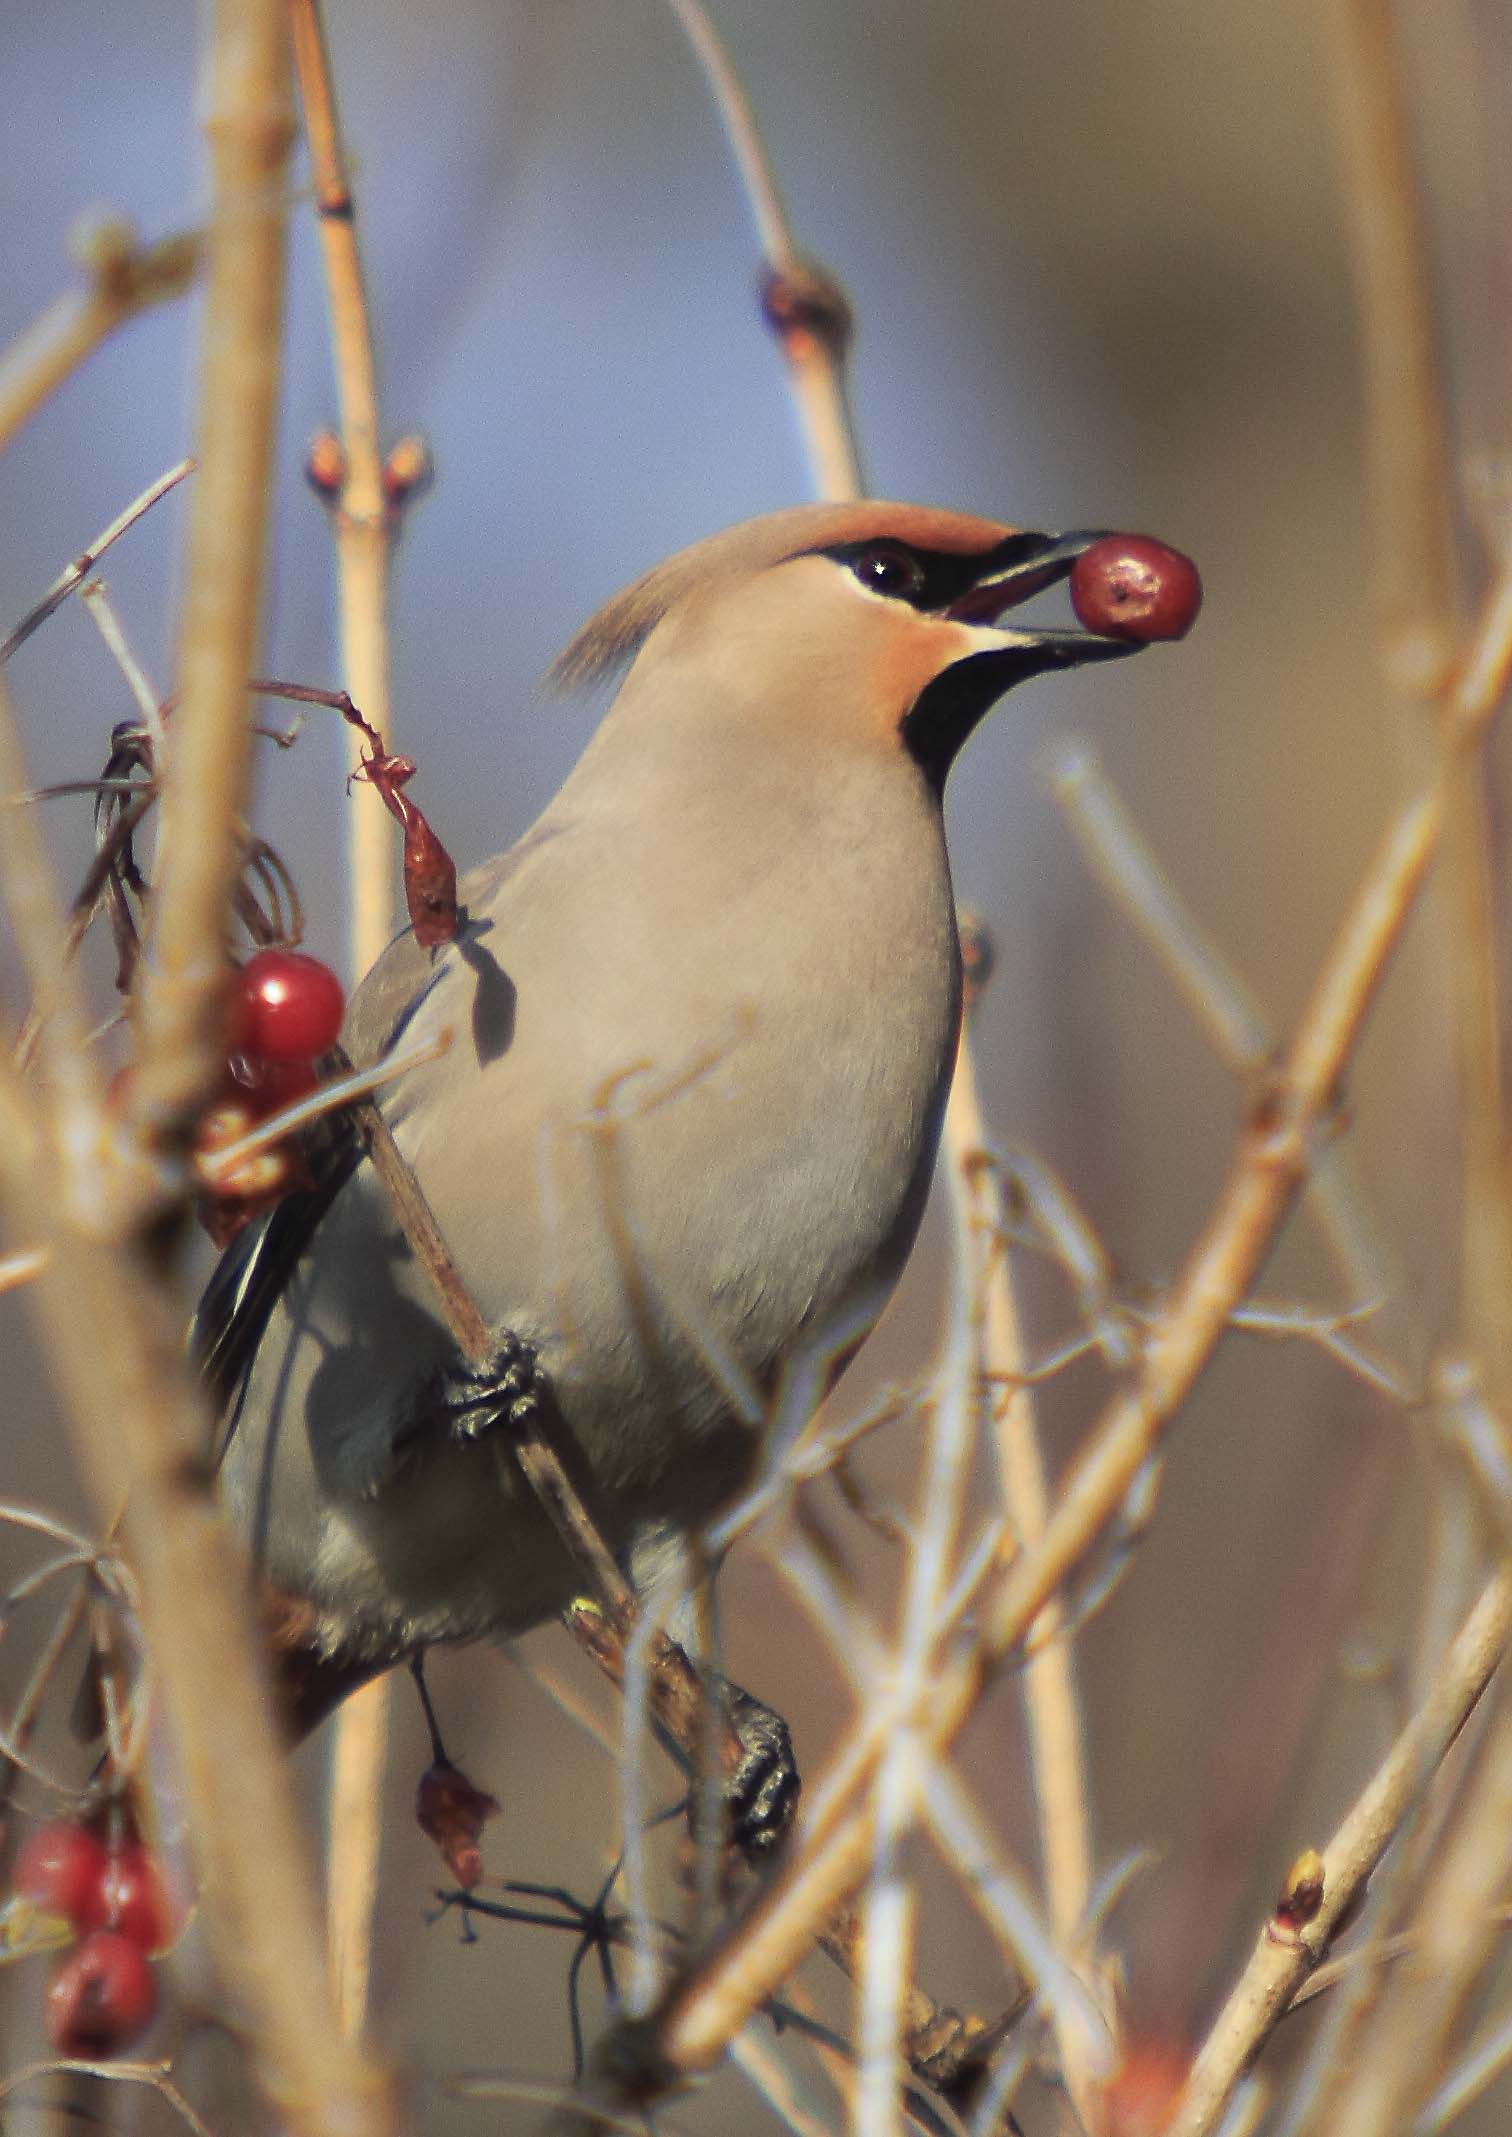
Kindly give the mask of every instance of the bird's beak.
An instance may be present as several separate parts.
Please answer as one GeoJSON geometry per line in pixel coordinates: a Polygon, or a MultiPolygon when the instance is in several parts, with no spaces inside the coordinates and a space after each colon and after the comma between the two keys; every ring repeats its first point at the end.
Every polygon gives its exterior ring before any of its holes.
{"type": "MultiPolygon", "coordinates": [[[[1005,614],[1048,586],[1068,576],[1078,558],[1106,535],[1104,530],[1084,530],[1058,535],[1024,532],[1012,534],[984,558],[972,584],[943,611],[951,619],[975,625],[998,626],[1005,614]]],[[[1020,649],[1029,658],[1025,665],[1032,672],[1121,657],[1142,649],[1138,641],[1079,630],[1033,627],[1001,631],[1002,650],[1020,649]]]]}

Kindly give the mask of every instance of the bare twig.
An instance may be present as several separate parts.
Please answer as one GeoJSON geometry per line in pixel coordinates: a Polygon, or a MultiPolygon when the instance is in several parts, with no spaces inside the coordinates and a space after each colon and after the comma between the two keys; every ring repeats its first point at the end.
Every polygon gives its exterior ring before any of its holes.
{"type": "Polygon", "coordinates": [[[0,446],[4,445],[72,372],[121,325],[143,309],[183,294],[194,278],[201,252],[198,237],[183,234],[143,245],[124,218],[111,217],[82,226],[73,239],[76,257],[90,278],[85,291],[59,299],[0,358],[0,446]]]}
{"type": "Polygon", "coordinates": [[[101,2082],[145,2086],[160,2096],[194,2137],[212,2137],[212,2133],[172,2080],[172,2063],[166,2062],[148,2064],[96,2062],[55,2059],[28,2064],[0,2076],[0,2101],[48,2076],[95,2079],[101,2082]]]}
{"type": "Polygon", "coordinates": [[[860,495],[862,483],[856,438],[846,399],[843,361],[851,326],[848,302],[832,275],[799,252],[750,102],[701,0],[670,0],[671,6],[702,67],[750,205],[764,259],[763,310],[783,352],[816,494],[830,500],[860,495]]]}
{"type": "Polygon", "coordinates": [[[1450,456],[1422,203],[1402,61],[1387,0],[1338,0],[1331,11],[1338,48],[1336,102],[1346,220],[1354,271],[1367,416],[1366,436],[1376,554],[1376,602],[1388,680],[1396,688],[1433,698],[1450,679],[1458,641],[1450,456]]]}
{"type": "Polygon", "coordinates": [[[194,470],[193,458],[185,458],[146,487],[59,575],[42,599],[34,605],[0,644],[0,664],[7,660],[33,634],[92,573],[100,559],[119,537],[194,470]]]}
{"type": "Polygon", "coordinates": [[[1505,1933],[1497,1903],[1505,1900],[1512,1877],[1512,1713],[1504,1708],[1478,1754],[1476,1774],[1427,1885],[1412,1950],[1392,1975],[1363,2040],[1350,2085],[1342,2089],[1331,2117],[1336,2137],[1385,2137],[1412,2124],[1442,2070],[1462,2014],[1505,1933]]]}
{"type": "MultiPolygon", "coordinates": [[[[1344,924],[1272,1091],[1264,1097],[1241,1141],[1228,1181],[1145,1348],[1142,1367],[1131,1387],[1114,1398],[1069,1474],[1040,1544],[1011,1565],[988,1612],[982,1644],[933,1687],[928,1739],[937,1750],[948,1744],[973,1710],[998,1664],[1025,1638],[1039,1613],[1117,1511],[1205,1366],[1305,1177],[1312,1146],[1432,858],[1443,812],[1437,789],[1408,807],[1390,831],[1344,924]]],[[[870,1848],[870,1812],[865,1806],[805,1834],[758,1901],[742,1938],[675,1993],[664,2019],[663,2046],[676,2067],[701,2068],[790,1971],[826,1913],[863,1875],[870,1848]]],[[[846,1794],[856,1795],[871,1768],[858,1760],[846,1794]]]]}
{"type": "Polygon", "coordinates": [[[32,1281],[41,1274],[47,1263],[46,1249],[32,1248],[17,1251],[0,1257],[0,1295],[19,1288],[32,1281]]]}
{"type": "MultiPolygon", "coordinates": [[[[1323,1852],[1322,1903],[1313,1921],[1282,1937],[1263,1931],[1244,1973],[1206,2039],[1169,2128],[1168,2137],[1209,2137],[1243,2073],[1323,1953],[1338,1922],[1378,1862],[1477,1703],[1512,1636],[1512,1571],[1494,1575],[1452,1644],[1428,1698],[1399,1737],[1323,1852]]],[[[1356,2063],[1353,2083],[1359,2084],[1363,2069],[1356,2063]]],[[[1412,2039],[1412,2026],[1398,2029],[1412,2039]]]]}
{"type": "MultiPolygon", "coordinates": [[[[985,1372],[1021,1377],[992,1391],[991,1413],[1001,1490],[1015,1549],[1032,1552],[1043,1540],[1048,1514],[1048,1488],[1030,1391],[1022,1381],[1025,1353],[1003,1235],[1006,1218],[998,1173],[987,1159],[972,1056],[962,1037],[952,1092],[949,1179],[961,1241],[959,1282],[967,1287],[979,1325],[979,1354],[985,1372]]],[[[1038,1826],[1052,1938],[1071,1967],[1095,1979],[1095,1956],[1089,1945],[1088,1904],[1093,1876],[1082,1735],[1070,1640],[1059,1602],[1050,1602],[1039,1619],[1035,1652],[1024,1667],[1024,1689],[1038,1826]]],[[[1063,2023],[1064,1998],[1051,2004],[1067,2088],[1084,2121],[1089,2119],[1092,2078],[1085,2025],[1063,2023]]]]}
{"type": "Polygon", "coordinates": [[[81,590],[81,600],[127,683],[151,746],[154,765],[162,765],[166,756],[166,739],[159,700],[131,647],[125,631],[110,602],[104,583],[91,579],[81,590]]]}
{"type": "Polygon", "coordinates": [[[1479,745],[1458,725],[1448,693],[1456,636],[1456,580],[1449,429],[1438,356],[1429,253],[1399,38],[1390,0],[1336,0],[1338,109],[1359,314],[1377,555],[1379,627],[1386,680],[1441,708],[1446,789],[1445,886],[1451,912],[1444,939],[1454,981],[1464,1175],[1461,1328],[1501,1409],[1512,1400],[1512,1209],[1506,1174],[1506,1104],[1501,1023],[1501,958],[1493,881],[1489,800],[1479,745]]]}
{"type": "MultiPolygon", "coordinates": [[[[356,229],[356,208],[347,170],[331,69],[317,0],[290,0],[290,17],[324,262],[340,423],[340,475],[331,499],[337,559],[343,671],[347,688],[386,745],[392,741],[388,637],[388,579],[395,518],[386,489],[378,410],[373,336],[356,229]]],[[[351,960],[359,974],[373,962],[392,932],[393,853],[388,827],[376,796],[358,795],[350,819],[351,960]]],[[[360,762],[360,740],[352,738],[352,764],[360,762]]]]}
{"type": "MultiPolygon", "coordinates": [[[[1275,1052],[1275,1038],[1237,975],[1229,969],[1140,836],[1136,826],[1085,747],[1071,747],[1059,753],[1050,766],[1050,783],[1092,871],[1117,906],[1148,944],[1222,1059],[1235,1075],[1250,1082],[1264,1073],[1275,1052]]],[[[1352,1178],[1348,1150],[1321,1151],[1307,1185],[1308,1202],[1328,1242],[1351,1301],[1379,1298],[1400,1288],[1388,1282],[1386,1261],[1352,1178]]]]}
{"type": "Polygon", "coordinates": [[[207,246],[207,298],[200,370],[199,477],[191,496],[186,588],[179,642],[179,700],[169,761],[161,769],[163,862],[139,996],[137,1072],[133,1082],[133,1114],[151,1144],[175,1137],[218,1073],[221,1049],[218,1015],[225,978],[227,914],[242,858],[236,823],[243,812],[252,740],[244,699],[257,639],[280,370],[287,159],[292,137],[285,28],[278,0],[237,7],[224,0],[217,11],[206,125],[212,165],[212,211],[207,246]]]}
{"type": "MultiPolygon", "coordinates": [[[[317,0],[290,0],[290,22],[322,246],[341,432],[338,480],[330,496],[336,551],[344,683],[385,745],[392,735],[387,612],[393,523],[385,495],[373,336],[331,66],[317,0]]],[[[345,2022],[355,2034],[365,2021],[381,1841],[381,1780],[388,1740],[390,1686],[381,1677],[349,1699],[337,1719],[331,1779],[329,1906],[330,1939],[345,2022]]],[[[378,794],[358,793],[348,814],[349,960],[354,978],[368,970],[392,932],[394,868],[391,833],[378,794]]],[[[361,764],[362,738],[351,736],[349,762],[361,764]]]]}
{"type": "MultiPolygon", "coordinates": [[[[284,2103],[294,2127],[311,2137],[384,2130],[388,2117],[377,2078],[336,2045],[297,1816],[260,1673],[245,1572],[218,1521],[197,1453],[208,1441],[208,1424],[183,1351],[177,1314],[141,1251],[101,1239],[109,1202],[62,1191],[37,1113],[5,1054],[0,1057],[0,1168],[16,1217],[48,1251],[48,1267],[29,1293],[75,1427],[84,1474],[103,1518],[110,1520],[130,1483],[127,1536],[140,1588],[143,1625],[173,1722],[217,1949],[244,2002],[266,2081],[284,2103]]],[[[16,933],[37,957],[55,956],[47,1061],[62,1066],[64,1037],[82,1072],[93,1070],[80,1035],[84,1015],[70,968],[59,950],[60,908],[46,856],[13,833],[32,816],[20,810],[1,849],[16,933]]],[[[0,685],[0,792],[26,786],[5,692],[0,685]]],[[[88,1126],[103,1117],[87,1084],[75,1103],[82,1126],[70,1170],[83,1172],[93,1147],[88,1126]]],[[[104,1172],[103,1152],[88,1167],[104,1172]]]]}

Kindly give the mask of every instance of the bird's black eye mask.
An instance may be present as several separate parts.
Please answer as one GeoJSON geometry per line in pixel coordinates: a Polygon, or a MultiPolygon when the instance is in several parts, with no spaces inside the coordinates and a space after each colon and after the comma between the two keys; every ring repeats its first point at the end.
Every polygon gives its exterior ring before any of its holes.
{"type": "Polygon", "coordinates": [[[923,612],[954,613],[961,620],[974,620],[971,597],[980,587],[993,614],[1065,574],[1091,536],[1050,536],[1033,531],[1011,534],[989,551],[965,554],[924,549],[893,538],[882,537],[834,546],[813,553],[825,555],[849,569],[864,587],[886,597],[900,600],[923,612]]]}
{"type": "MultiPolygon", "coordinates": [[[[821,549],[879,595],[959,622],[993,624],[1041,589],[1068,576],[1077,558],[1104,536],[1100,530],[1054,535],[1030,532],[1013,533],[989,550],[966,555],[928,550],[886,537],[821,549]]],[[[990,706],[1016,683],[1052,669],[1126,656],[1138,649],[1136,642],[1086,631],[1014,625],[1008,643],[959,658],[928,683],[900,720],[901,740],[935,790],[940,792],[959,748],[990,706]]]]}

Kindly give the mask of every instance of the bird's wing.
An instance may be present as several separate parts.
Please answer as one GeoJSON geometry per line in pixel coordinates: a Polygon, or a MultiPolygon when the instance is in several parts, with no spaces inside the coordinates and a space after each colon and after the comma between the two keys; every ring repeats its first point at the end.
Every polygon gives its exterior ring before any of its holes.
{"type": "Polygon", "coordinates": [[[349,1123],[343,1122],[311,1158],[312,1184],[283,1197],[270,1211],[246,1225],[225,1251],[205,1287],[189,1326],[189,1350],[218,1412],[232,1406],[275,1306],[320,1222],[362,1158],[361,1144],[349,1123]]]}
{"type": "MultiPolygon", "coordinates": [[[[288,1195],[263,1216],[248,1224],[227,1248],[205,1287],[190,1325],[189,1350],[219,1412],[233,1407],[272,1313],[323,1218],[364,1157],[351,1120],[336,1115],[312,1137],[308,1155],[311,1184],[288,1195]]],[[[343,1030],[343,1044],[356,1065],[371,1066],[394,1044],[431,989],[442,979],[452,959],[420,946],[407,928],[389,943],[354,994],[343,1030]]],[[[528,840],[469,873],[458,886],[463,911],[484,909],[494,900],[528,844],[528,840]]]]}

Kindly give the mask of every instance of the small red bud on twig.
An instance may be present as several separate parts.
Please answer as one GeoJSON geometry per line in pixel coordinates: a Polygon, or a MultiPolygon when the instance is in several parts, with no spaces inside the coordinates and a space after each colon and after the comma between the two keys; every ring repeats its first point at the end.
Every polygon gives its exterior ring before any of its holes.
{"type": "Polygon", "coordinates": [[[339,439],[332,432],[322,431],[315,436],[308,449],[305,466],[306,480],[323,503],[332,508],[339,502],[346,478],[347,466],[345,451],[339,439]]]}
{"type": "Polygon", "coordinates": [[[395,517],[427,487],[432,479],[433,465],[427,443],[418,435],[407,435],[393,444],[383,465],[381,479],[384,497],[390,516],[395,517]]]}

